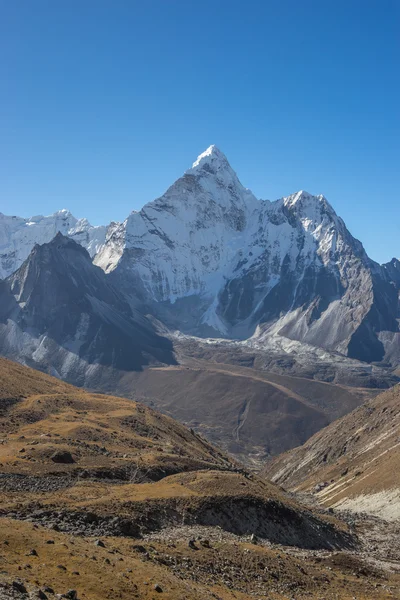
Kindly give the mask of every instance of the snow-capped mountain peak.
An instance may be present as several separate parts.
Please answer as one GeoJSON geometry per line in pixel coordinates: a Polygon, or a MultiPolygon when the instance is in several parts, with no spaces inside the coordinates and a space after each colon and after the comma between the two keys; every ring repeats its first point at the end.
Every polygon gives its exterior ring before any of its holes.
{"type": "Polygon", "coordinates": [[[85,219],[76,219],[68,209],[62,209],[48,216],[36,215],[29,218],[22,218],[14,216],[6,216],[0,212],[0,279],[8,276],[18,269],[30,253],[35,244],[42,244],[50,242],[58,232],[72,238],[86,248],[92,257],[96,254],[105,240],[107,228],[103,226],[93,226],[85,219]]]}
{"type": "Polygon", "coordinates": [[[212,164],[216,166],[229,165],[226,157],[218,147],[214,145],[210,145],[204,152],[199,155],[192,165],[192,169],[195,169],[197,167],[203,167],[207,164],[210,165],[212,164]]]}
{"type": "Polygon", "coordinates": [[[131,213],[123,223],[112,223],[107,229],[92,227],[86,219],[77,220],[65,209],[49,217],[35,217],[29,220],[0,215],[0,277],[15,271],[35,245],[50,241],[58,231],[78,242],[88,250],[94,261],[119,286],[133,307],[140,301],[147,311],[171,328],[201,336],[244,338],[277,335],[350,355],[365,360],[382,360],[387,346],[397,357],[400,268],[396,261],[382,268],[368,258],[360,242],[354,239],[323,195],[314,196],[303,190],[272,202],[258,199],[243,186],[222,151],[213,144],[200,155],[190,168],[160,197],[131,213]]]}
{"type": "Polygon", "coordinates": [[[64,208],[57,211],[51,216],[72,216],[72,212],[65,208],[64,208]]]}
{"type": "Polygon", "coordinates": [[[301,190],[297,192],[288,196],[283,199],[284,205],[289,208],[294,207],[299,208],[303,208],[305,211],[311,207],[316,207],[320,206],[322,207],[329,208],[332,213],[335,212],[327,200],[324,195],[313,195],[305,190],[301,190]]]}
{"type": "Polygon", "coordinates": [[[232,168],[223,152],[213,144],[202,153],[198,157],[190,169],[186,171],[185,175],[192,175],[197,177],[203,181],[203,186],[207,187],[207,183],[212,178],[219,187],[229,187],[233,190],[235,190],[240,194],[252,194],[242,186],[235,172],[232,168]]]}

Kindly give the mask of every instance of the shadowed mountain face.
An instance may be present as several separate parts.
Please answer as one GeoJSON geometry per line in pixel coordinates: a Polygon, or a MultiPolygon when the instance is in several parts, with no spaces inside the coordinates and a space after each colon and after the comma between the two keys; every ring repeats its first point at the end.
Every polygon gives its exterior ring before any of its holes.
{"type": "Polygon", "coordinates": [[[18,270],[0,285],[0,351],[4,354],[43,368],[52,367],[60,376],[78,382],[89,364],[94,371],[104,366],[125,370],[137,370],[148,364],[175,363],[171,343],[155,333],[149,321],[131,308],[117,291],[111,286],[102,270],[92,264],[89,254],[83,247],[59,233],[50,243],[35,247],[28,258],[18,270]]]}

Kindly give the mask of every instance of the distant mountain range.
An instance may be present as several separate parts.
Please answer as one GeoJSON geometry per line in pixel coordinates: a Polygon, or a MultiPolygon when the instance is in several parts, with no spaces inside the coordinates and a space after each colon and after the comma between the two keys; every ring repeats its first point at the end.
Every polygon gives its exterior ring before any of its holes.
{"type": "Polygon", "coordinates": [[[123,223],[113,223],[106,227],[93,227],[84,219],[78,220],[65,210],[48,217],[19,218],[0,215],[0,272],[5,279],[19,269],[35,245],[49,242],[59,232],[82,245],[130,304],[162,321],[168,327],[194,336],[261,340],[279,336],[316,346],[364,361],[396,364],[400,361],[399,312],[400,262],[396,259],[382,266],[369,259],[361,243],[352,237],[343,222],[323,196],[314,196],[302,191],[274,202],[256,199],[248,189],[244,188],[221,151],[211,145],[195,162],[192,167],[159,198],[130,215],[123,223]]]}

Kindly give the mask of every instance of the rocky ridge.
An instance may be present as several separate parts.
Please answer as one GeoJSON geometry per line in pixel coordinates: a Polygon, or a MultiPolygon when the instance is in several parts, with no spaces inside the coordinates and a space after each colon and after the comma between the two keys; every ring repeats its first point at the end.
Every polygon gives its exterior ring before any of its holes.
{"type": "Polygon", "coordinates": [[[48,244],[36,245],[21,267],[5,281],[0,282],[0,353],[82,385],[89,370],[94,383],[97,372],[104,376],[107,369],[132,370],[139,369],[148,364],[175,364],[171,342],[164,337],[157,334],[151,322],[129,305],[120,292],[111,285],[103,271],[93,264],[87,251],[73,240],[58,233],[48,244]]]}

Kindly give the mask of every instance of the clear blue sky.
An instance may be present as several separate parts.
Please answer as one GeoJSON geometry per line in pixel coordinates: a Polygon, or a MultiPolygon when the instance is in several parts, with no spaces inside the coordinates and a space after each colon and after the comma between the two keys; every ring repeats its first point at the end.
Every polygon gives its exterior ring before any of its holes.
{"type": "Polygon", "coordinates": [[[259,197],[273,199],[303,189],[315,194],[324,193],[373,258],[381,262],[400,255],[399,141],[400,137],[400,0],[141,0],[1,0],[0,9],[0,212],[25,216],[50,213],[68,207],[77,217],[86,216],[95,224],[124,219],[130,211],[159,196],[212,142],[224,151],[242,182],[259,197]]]}

